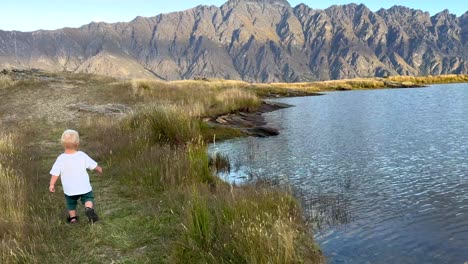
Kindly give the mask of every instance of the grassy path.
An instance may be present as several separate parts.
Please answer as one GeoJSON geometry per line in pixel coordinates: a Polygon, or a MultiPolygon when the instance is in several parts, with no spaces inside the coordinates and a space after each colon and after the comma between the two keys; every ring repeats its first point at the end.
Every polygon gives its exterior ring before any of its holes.
{"type": "MultiPolygon", "coordinates": [[[[41,230],[47,230],[48,234],[43,234],[47,245],[39,246],[35,256],[38,263],[167,263],[171,250],[172,238],[176,238],[181,232],[182,225],[177,225],[181,220],[181,210],[166,197],[164,193],[155,193],[151,199],[141,197],[118,187],[117,175],[113,175],[104,163],[105,173],[100,176],[90,172],[91,181],[96,198],[96,209],[102,220],[94,224],[88,223],[81,204],[78,206],[80,221],[76,226],[65,223],[66,212],[62,189],[57,185],[57,192],[53,194],[43,193],[43,200],[51,203],[42,205],[43,209],[49,211],[49,216],[44,223],[48,226],[41,226],[41,230]]],[[[47,187],[48,175],[48,167],[52,164],[57,153],[56,146],[51,149],[52,143],[40,147],[44,154],[41,168],[44,178],[40,180],[47,187]]]]}

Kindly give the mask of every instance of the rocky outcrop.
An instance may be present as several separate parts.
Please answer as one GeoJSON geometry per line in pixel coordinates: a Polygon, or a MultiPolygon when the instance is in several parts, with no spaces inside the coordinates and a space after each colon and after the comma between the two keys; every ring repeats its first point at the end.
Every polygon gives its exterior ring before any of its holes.
{"type": "Polygon", "coordinates": [[[138,17],[129,23],[92,23],[79,28],[66,28],[54,31],[14,32],[0,31],[0,68],[36,68],[55,71],[89,72],[125,78],[154,78],[166,80],[187,79],[198,77],[237,79],[255,82],[266,82],[283,81],[289,82],[394,75],[435,75],[453,73],[468,73],[468,13],[458,17],[445,11],[432,16],[426,12],[398,6],[373,12],[363,5],[352,4],[340,6],[332,6],[324,10],[316,10],[304,4],[293,7],[285,0],[231,0],[220,7],[212,6],[199,6],[185,11],[159,15],[148,18],[138,17]]]}
{"type": "Polygon", "coordinates": [[[253,112],[242,112],[224,115],[216,117],[210,118],[207,123],[211,125],[223,126],[238,129],[244,132],[245,134],[257,137],[263,137],[276,136],[280,134],[278,129],[271,127],[267,126],[265,119],[262,114],[269,112],[275,111],[281,109],[291,107],[291,105],[281,103],[277,102],[263,102],[257,111],[253,112]]]}

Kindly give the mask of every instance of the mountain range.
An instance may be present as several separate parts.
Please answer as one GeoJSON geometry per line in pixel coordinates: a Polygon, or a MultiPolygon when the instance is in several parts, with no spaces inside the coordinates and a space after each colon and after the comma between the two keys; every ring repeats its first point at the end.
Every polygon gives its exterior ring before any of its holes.
{"type": "Polygon", "coordinates": [[[32,32],[0,31],[0,68],[35,68],[53,71],[68,71],[94,73],[123,78],[153,78],[167,80],[210,78],[239,79],[252,82],[291,82],[394,75],[434,75],[454,73],[468,73],[468,11],[459,17],[446,10],[432,16],[426,12],[401,6],[396,6],[374,12],[362,4],[335,5],[325,9],[314,9],[304,4],[293,7],[285,0],[230,0],[221,6],[200,6],[184,11],[158,15],[154,17],[137,17],[132,22],[111,23],[93,23],[77,28],[65,28],[51,31],[41,30],[32,32]]]}

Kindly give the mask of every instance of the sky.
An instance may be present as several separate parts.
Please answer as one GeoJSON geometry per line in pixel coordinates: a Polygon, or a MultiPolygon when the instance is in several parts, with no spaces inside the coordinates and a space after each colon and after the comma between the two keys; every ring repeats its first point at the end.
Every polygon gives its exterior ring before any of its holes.
{"type": "MultiPolygon", "coordinates": [[[[188,9],[201,4],[221,6],[226,0],[214,0],[210,1],[204,0],[165,0],[161,1],[151,0],[39,0],[6,0],[1,2],[0,30],[8,30],[31,31],[42,29],[50,30],[65,27],[78,27],[93,22],[127,22],[132,20],[137,16],[151,17],[159,14],[188,9]]],[[[388,8],[394,5],[401,5],[429,12],[433,15],[445,9],[459,16],[468,11],[468,1],[463,0],[349,0],[288,0],[294,6],[302,2],[315,9],[323,9],[333,5],[348,4],[352,2],[359,4],[364,4],[374,11],[383,7],[388,8]]]]}

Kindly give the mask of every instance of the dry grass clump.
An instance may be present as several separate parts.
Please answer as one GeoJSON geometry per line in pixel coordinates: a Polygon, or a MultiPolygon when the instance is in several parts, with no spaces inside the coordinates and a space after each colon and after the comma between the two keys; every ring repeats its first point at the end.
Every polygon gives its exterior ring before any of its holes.
{"type": "Polygon", "coordinates": [[[241,188],[228,189],[222,188],[214,194],[214,199],[206,195],[206,190],[192,190],[186,225],[186,236],[183,243],[174,248],[173,261],[179,263],[317,263],[321,262],[319,250],[305,232],[298,203],[287,191],[264,186],[246,186],[241,188]]]}
{"type": "Polygon", "coordinates": [[[17,156],[20,152],[20,149],[16,147],[11,135],[0,135],[0,211],[2,212],[0,222],[0,230],[2,229],[1,225],[3,220],[4,223],[10,223],[14,225],[20,223],[21,223],[24,217],[25,201],[25,187],[24,176],[18,171],[11,168],[11,164],[15,163],[17,156]]]}
{"type": "Polygon", "coordinates": [[[19,173],[19,172],[0,164],[0,188],[1,196],[0,210],[2,213],[0,220],[0,233],[2,234],[19,231],[21,230],[15,230],[22,227],[25,215],[25,206],[26,208],[25,200],[26,194],[24,176],[19,173]]]}
{"type": "Polygon", "coordinates": [[[22,225],[24,219],[25,199],[25,184],[23,176],[18,172],[1,164],[0,165],[0,185],[1,197],[2,201],[0,207],[2,214],[0,221],[0,229],[1,233],[12,230],[11,227],[20,226],[22,225]],[[6,228],[1,224],[5,224],[11,228],[6,228]]]}
{"type": "Polygon", "coordinates": [[[8,87],[13,85],[17,83],[17,82],[12,79],[11,77],[4,75],[0,75],[0,89],[8,87]]]}
{"type": "Polygon", "coordinates": [[[177,106],[171,105],[152,105],[137,111],[128,118],[128,125],[133,129],[140,129],[146,132],[146,137],[153,142],[161,142],[180,145],[196,140],[200,134],[200,123],[189,115],[186,111],[177,106]]]}
{"type": "Polygon", "coordinates": [[[383,80],[371,78],[359,78],[357,79],[351,79],[335,80],[315,82],[291,83],[274,83],[266,85],[260,85],[260,87],[265,86],[267,89],[269,85],[270,86],[286,89],[294,89],[307,91],[311,92],[332,91],[346,90],[361,89],[369,89],[384,88],[385,84],[383,80]]]}
{"type": "Polygon", "coordinates": [[[242,87],[247,87],[247,83],[236,81],[184,81],[164,82],[152,80],[143,80],[132,80],[129,85],[135,94],[142,97],[151,98],[162,103],[170,103],[176,105],[193,117],[202,117],[240,111],[252,111],[256,109],[261,105],[261,101],[251,89],[242,89],[242,87]]]}
{"type": "Polygon", "coordinates": [[[11,165],[16,163],[20,152],[19,148],[15,147],[15,141],[11,135],[0,135],[0,224],[0,239],[1,245],[0,254],[0,263],[8,263],[13,260],[18,261],[24,260],[28,257],[28,253],[17,242],[25,239],[24,228],[28,206],[26,199],[27,195],[25,175],[22,172],[11,167],[11,165]]]}
{"type": "Polygon", "coordinates": [[[454,74],[448,74],[450,75],[446,75],[432,76],[431,75],[425,76],[392,76],[388,78],[390,80],[400,82],[410,82],[420,84],[436,84],[451,83],[455,83],[468,82],[468,75],[466,74],[462,74],[458,75],[454,74]]]}
{"type": "Polygon", "coordinates": [[[10,134],[4,135],[6,134],[0,134],[0,162],[3,163],[9,160],[11,160],[18,151],[18,150],[15,146],[12,135],[10,134]]]}
{"type": "Polygon", "coordinates": [[[215,96],[215,106],[222,106],[223,113],[238,111],[245,111],[249,112],[254,110],[258,108],[261,104],[260,99],[254,94],[247,91],[236,88],[231,88],[233,89],[228,89],[221,92],[215,96]]]}
{"type": "Polygon", "coordinates": [[[132,157],[121,158],[118,165],[111,170],[121,171],[120,180],[123,186],[133,188],[133,191],[139,190],[143,193],[151,193],[168,190],[178,187],[187,185],[214,182],[214,176],[211,172],[208,162],[208,154],[205,152],[206,148],[201,144],[191,144],[187,146],[178,146],[162,145],[158,144],[150,147],[132,157]]]}
{"type": "Polygon", "coordinates": [[[250,86],[250,84],[246,82],[237,80],[231,80],[215,79],[211,79],[206,81],[190,80],[188,80],[172,81],[168,83],[182,88],[192,87],[196,86],[204,88],[209,88],[213,89],[214,88],[221,89],[234,88],[232,87],[242,88],[250,86]]]}

